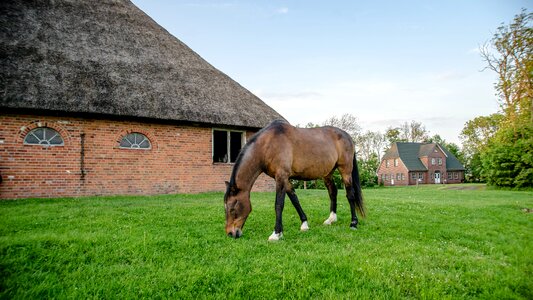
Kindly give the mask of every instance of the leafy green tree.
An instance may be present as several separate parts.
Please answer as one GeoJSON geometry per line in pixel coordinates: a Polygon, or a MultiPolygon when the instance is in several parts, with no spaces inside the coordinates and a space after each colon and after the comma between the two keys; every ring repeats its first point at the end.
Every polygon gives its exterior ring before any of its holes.
{"type": "Polygon", "coordinates": [[[481,160],[483,167],[481,171],[489,184],[502,187],[515,187],[520,188],[533,187],[533,124],[523,124],[519,127],[507,127],[503,128],[489,141],[489,145],[486,151],[481,154],[481,160]]]}
{"type": "Polygon", "coordinates": [[[385,136],[389,143],[390,144],[392,144],[396,142],[407,142],[400,138],[401,132],[400,133],[400,128],[396,127],[397,128],[389,127],[388,128],[385,133],[385,136]]]}
{"type": "Polygon", "coordinates": [[[481,175],[485,177],[489,184],[504,187],[533,187],[533,137],[532,133],[533,128],[533,15],[524,9],[520,14],[516,16],[511,24],[507,26],[503,25],[499,27],[489,46],[484,46],[481,50],[482,56],[488,65],[488,69],[495,71],[498,75],[498,81],[495,86],[504,115],[494,136],[488,139],[488,142],[484,148],[480,149],[481,175]]]}
{"type": "Polygon", "coordinates": [[[361,183],[362,187],[372,187],[377,185],[378,179],[376,171],[379,166],[380,161],[376,154],[372,154],[369,159],[365,160],[358,161],[358,166],[361,183]]]}
{"type": "Polygon", "coordinates": [[[504,118],[502,114],[496,113],[489,116],[480,116],[466,122],[460,135],[463,147],[462,152],[466,170],[466,180],[473,182],[481,182],[485,180],[482,177],[482,170],[481,153],[487,149],[490,138],[494,136],[498,130],[504,118]]]}

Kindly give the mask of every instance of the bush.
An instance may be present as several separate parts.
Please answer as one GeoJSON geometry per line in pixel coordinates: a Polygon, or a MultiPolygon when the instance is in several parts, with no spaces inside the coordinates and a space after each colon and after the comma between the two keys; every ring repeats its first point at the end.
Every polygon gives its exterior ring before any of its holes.
{"type": "Polygon", "coordinates": [[[483,175],[486,179],[488,184],[500,187],[507,187],[520,188],[533,187],[533,132],[531,124],[525,124],[521,126],[502,128],[490,141],[488,149],[482,153],[481,159],[483,166],[483,175]]]}

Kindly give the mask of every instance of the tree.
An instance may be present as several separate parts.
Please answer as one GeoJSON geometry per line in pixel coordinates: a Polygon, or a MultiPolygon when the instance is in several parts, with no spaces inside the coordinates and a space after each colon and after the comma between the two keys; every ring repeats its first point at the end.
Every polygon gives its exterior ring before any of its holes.
{"type": "Polygon", "coordinates": [[[374,154],[366,160],[359,160],[358,163],[361,185],[365,187],[372,187],[377,185],[378,178],[376,171],[379,166],[380,159],[374,154]]]}
{"type": "Polygon", "coordinates": [[[487,68],[497,73],[498,81],[495,85],[503,113],[501,120],[495,133],[480,147],[478,156],[481,167],[481,175],[485,177],[489,184],[505,187],[533,187],[533,102],[533,13],[528,13],[524,9],[520,14],[516,15],[512,23],[507,26],[503,25],[499,27],[490,44],[481,48],[481,55],[487,64],[487,68]]]}
{"type": "Polygon", "coordinates": [[[337,127],[345,131],[355,140],[360,133],[361,129],[360,125],[359,125],[356,117],[351,114],[345,113],[341,117],[333,116],[323,122],[323,126],[332,126],[337,127]]]}
{"type": "Polygon", "coordinates": [[[493,137],[499,128],[504,116],[498,113],[496,113],[489,116],[480,116],[466,122],[460,135],[460,139],[462,140],[464,160],[466,168],[466,178],[468,181],[479,182],[484,181],[482,177],[482,165],[480,157],[481,153],[486,150],[490,138],[493,137]]]}
{"type": "Polygon", "coordinates": [[[400,127],[392,128],[394,127],[389,127],[386,132],[385,135],[391,144],[395,142],[423,142],[428,139],[428,132],[421,122],[417,122],[413,120],[409,123],[405,121],[400,127]]]}
{"type": "Polygon", "coordinates": [[[396,142],[406,142],[402,140],[400,138],[401,131],[400,133],[400,128],[396,127],[397,128],[389,127],[388,127],[386,131],[385,136],[389,143],[390,144],[392,144],[396,142]]]}
{"type": "Polygon", "coordinates": [[[480,160],[483,166],[482,171],[483,174],[489,184],[502,187],[514,187],[518,188],[533,187],[533,125],[529,124],[523,124],[519,127],[505,127],[498,131],[494,137],[490,139],[489,144],[486,151],[482,152],[480,160]]]}
{"type": "Polygon", "coordinates": [[[368,160],[374,155],[380,159],[384,150],[388,145],[386,136],[379,132],[368,131],[363,134],[359,135],[356,141],[356,147],[358,150],[359,159],[360,158],[364,160],[368,160]]]}
{"type": "Polygon", "coordinates": [[[483,59],[487,64],[487,68],[497,73],[498,77],[498,82],[494,85],[503,111],[509,124],[516,124],[519,118],[523,121],[533,122],[532,109],[533,111],[533,37],[533,13],[528,13],[524,8],[521,13],[515,16],[514,20],[509,26],[501,25],[490,42],[486,43],[479,49],[483,59]]]}

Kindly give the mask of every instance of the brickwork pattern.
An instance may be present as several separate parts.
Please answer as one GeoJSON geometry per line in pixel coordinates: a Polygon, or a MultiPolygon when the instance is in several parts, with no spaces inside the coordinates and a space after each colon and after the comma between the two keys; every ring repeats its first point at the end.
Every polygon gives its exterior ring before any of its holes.
{"type": "MultiPolygon", "coordinates": [[[[225,190],[224,180],[229,180],[233,164],[212,163],[212,128],[101,119],[91,119],[72,117],[60,117],[29,115],[0,115],[0,173],[3,180],[0,184],[0,198],[6,199],[38,197],[70,197],[96,195],[141,195],[183,193],[194,193],[225,190]],[[26,134],[36,127],[50,127],[59,132],[64,140],[64,146],[45,147],[37,145],[25,145],[23,141],[26,134]],[[151,144],[151,149],[124,149],[119,147],[119,143],[123,136],[132,132],[138,132],[147,136],[151,144]]],[[[274,180],[263,174],[259,178],[254,187],[254,191],[273,191],[275,187],[274,180]]],[[[252,132],[247,132],[247,136],[251,136],[252,132]]]]}

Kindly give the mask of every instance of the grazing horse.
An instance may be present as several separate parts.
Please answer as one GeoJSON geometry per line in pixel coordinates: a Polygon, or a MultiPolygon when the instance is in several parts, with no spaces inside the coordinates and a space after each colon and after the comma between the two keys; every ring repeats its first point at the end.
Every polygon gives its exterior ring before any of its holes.
{"type": "Polygon", "coordinates": [[[356,208],[361,216],[365,215],[353,140],[345,131],[335,127],[327,127],[303,129],[294,127],[284,121],[274,121],[254,135],[240,152],[233,168],[230,181],[225,183],[227,187],[224,199],[226,218],[226,232],[229,237],[239,238],[242,234],[242,229],[247,218],[251,211],[250,192],[255,181],[260,174],[265,173],[276,180],[276,198],[275,203],[276,221],[274,231],[268,240],[277,240],[281,238],[283,230],[282,221],[282,214],[286,194],[288,195],[302,222],[301,230],[309,230],[307,218],[301,206],[289,179],[309,180],[323,178],[330,197],[330,217],[323,223],[328,225],[337,220],[336,212],[337,208],[337,189],[332,179],[335,168],[339,170],[342,177],[350,207],[352,216],[350,227],[356,229],[358,222],[356,208]]]}

